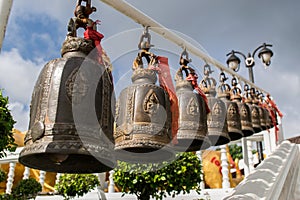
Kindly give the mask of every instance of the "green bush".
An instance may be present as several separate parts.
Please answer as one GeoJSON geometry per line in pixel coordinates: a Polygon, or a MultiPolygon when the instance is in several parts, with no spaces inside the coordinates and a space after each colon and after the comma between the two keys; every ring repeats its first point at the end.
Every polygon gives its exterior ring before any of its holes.
{"type": "Polygon", "coordinates": [[[201,163],[197,156],[193,153],[180,153],[176,155],[176,160],[170,163],[165,163],[164,167],[160,168],[158,164],[132,164],[124,162],[119,162],[114,174],[114,181],[118,187],[122,188],[123,196],[127,193],[131,194],[135,194],[139,200],[149,200],[151,196],[157,199],[161,199],[167,195],[171,195],[174,197],[183,191],[183,194],[189,193],[192,189],[200,193],[200,189],[199,184],[201,181],[201,163]]]}
{"type": "Polygon", "coordinates": [[[17,144],[14,143],[13,133],[12,132],[13,126],[15,123],[11,114],[8,108],[8,97],[3,97],[1,89],[0,92],[0,138],[0,158],[6,156],[4,150],[13,151],[15,151],[17,144]]]}
{"type": "Polygon", "coordinates": [[[30,179],[24,179],[20,181],[17,185],[12,191],[13,196],[17,198],[18,199],[26,199],[35,198],[38,193],[42,191],[42,187],[40,183],[34,179],[32,178],[28,178],[30,179]]]}
{"type": "Polygon", "coordinates": [[[90,191],[100,184],[97,176],[92,174],[64,174],[60,176],[59,181],[55,186],[55,188],[59,194],[60,194],[66,199],[71,199],[71,198],[82,196],[90,191]]]}

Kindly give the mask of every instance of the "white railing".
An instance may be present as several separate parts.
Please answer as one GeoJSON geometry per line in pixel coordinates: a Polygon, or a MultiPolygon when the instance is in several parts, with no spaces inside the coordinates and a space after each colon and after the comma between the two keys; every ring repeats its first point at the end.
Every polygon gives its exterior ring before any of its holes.
{"type": "Polygon", "coordinates": [[[299,187],[300,177],[299,170],[300,172],[300,160],[299,145],[293,144],[287,141],[285,141],[266,159],[248,176],[238,185],[226,199],[227,200],[243,199],[256,200],[254,199],[271,200],[279,199],[286,200],[284,199],[295,200],[300,198],[295,195],[299,193],[300,189],[299,187]]]}

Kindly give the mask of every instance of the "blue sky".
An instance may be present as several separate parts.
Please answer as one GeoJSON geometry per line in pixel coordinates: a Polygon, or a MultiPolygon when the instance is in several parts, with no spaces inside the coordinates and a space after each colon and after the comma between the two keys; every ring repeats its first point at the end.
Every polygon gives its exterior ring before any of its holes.
{"type": "MultiPolygon", "coordinates": [[[[273,44],[274,55],[270,68],[265,70],[256,55],[256,64],[254,70],[256,84],[269,92],[274,98],[284,115],[283,122],[284,133],[286,138],[299,135],[300,109],[299,105],[300,93],[300,70],[298,66],[300,38],[299,14],[300,1],[294,0],[283,1],[277,0],[256,0],[248,1],[230,0],[224,1],[218,0],[166,0],[162,1],[128,0],[128,2],[170,29],[180,32],[193,39],[195,43],[210,55],[222,63],[226,64],[226,54],[233,49],[241,51],[246,54],[265,42],[273,44]]],[[[23,131],[27,130],[29,115],[29,104],[34,84],[41,69],[45,63],[52,59],[60,57],[60,47],[66,35],[66,25],[70,17],[72,17],[76,0],[53,0],[49,1],[43,0],[14,0],[5,38],[0,56],[0,88],[4,88],[4,93],[9,96],[11,109],[17,123],[15,127],[23,131]]],[[[103,22],[97,29],[105,35],[103,46],[113,61],[116,86],[125,87],[122,81],[126,80],[129,83],[131,65],[135,52],[141,31],[141,26],[112,8],[97,0],[91,1],[98,11],[90,16],[94,20],[99,19],[103,22]],[[121,48],[126,55],[118,55],[121,48]],[[122,42],[116,42],[119,36],[122,42]]],[[[157,52],[168,55],[172,66],[175,70],[179,58],[180,50],[153,34],[152,42],[158,48],[157,52]],[[170,52],[165,53],[166,46],[170,52]]],[[[193,63],[201,78],[203,62],[192,55],[193,63]]],[[[248,78],[247,69],[241,64],[240,74],[248,78]]],[[[216,77],[219,73],[219,69],[214,68],[216,77]]]]}

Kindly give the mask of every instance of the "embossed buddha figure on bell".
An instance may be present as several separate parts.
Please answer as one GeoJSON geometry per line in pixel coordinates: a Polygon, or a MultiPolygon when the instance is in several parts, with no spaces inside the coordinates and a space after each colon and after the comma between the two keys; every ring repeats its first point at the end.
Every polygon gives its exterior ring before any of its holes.
{"type": "Polygon", "coordinates": [[[209,112],[207,116],[208,134],[208,138],[210,139],[212,146],[216,146],[226,144],[230,142],[230,138],[228,134],[227,116],[227,112],[225,103],[220,99],[215,97],[216,95],[216,80],[209,75],[213,72],[210,67],[207,63],[204,67],[204,75],[205,75],[203,79],[200,83],[200,87],[207,97],[208,101],[208,106],[210,110],[210,114],[209,112]]]}
{"type": "Polygon", "coordinates": [[[226,116],[228,128],[228,134],[230,138],[232,141],[240,139],[243,135],[241,128],[241,122],[239,110],[237,103],[233,101],[230,101],[230,91],[231,89],[229,85],[224,82],[228,79],[225,75],[224,72],[221,72],[220,77],[220,85],[218,88],[218,98],[222,100],[225,103],[227,112],[226,116]]]}
{"type": "Polygon", "coordinates": [[[232,78],[232,87],[230,91],[230,97],[231,101],[236,102],[238,106],[240,115],[241,123],[241,129],[244,137],[246,137],[250,136],[254,134],[254,131],[252,125],[251,112],[249,107],[248,104],[242,101],[242,92],[238,85],[237,79],[235,78],[236,77],[232,78]]]}
{"type": "Polygon", "coordinates": [[[179,115],[179,119],[178,121],[179,125],[177,134],[177,138],[178,144],[175,145],[175,148],[180,151],[196,151],[202,149],[207,149],[211,144],[207,136],[208,131],[207,124],[207,116],[206,103],[200,93],[205,94],[198,88],[197,79],[197,75],[194,69],[186,65],[189,63],[183,61],[188,61],[188,57],[186,58],[182,55],[180,61],[181,66],[177,72],[175,77],[176,87],[176,94],[178,99],[179,115]],[[185,72],[185,79],[183,72],[185,72]]]}
{"type": "Polygon", "coordinates": [[[147,51],[141,51],[138,55],[134,62],[132,78],[132,84],[122,90],[117,100],[116,109],[116,126],[114,134],[115,148],[117,159],[130,162],[159,162],[171,159],[174,157],[174,152],[171,147],[172,136],[171,131],[171,124],[172,120],[170,108],[170,102],[168,94],[163,88],[156,84],[157,80],[157,72],[149,67],[144,68],[143,63],[143,56],[148,60],[155,60],[155,55],[147,51]]]}

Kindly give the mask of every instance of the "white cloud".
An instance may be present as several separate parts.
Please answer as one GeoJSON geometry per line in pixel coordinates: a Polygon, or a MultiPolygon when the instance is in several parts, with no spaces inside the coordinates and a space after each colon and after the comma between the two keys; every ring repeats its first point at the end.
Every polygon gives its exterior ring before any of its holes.
{"type": "Polygon", "coordinates": [[[23,132],[24,130],[25,132],[28,128],[29,120],[29,110],[28,105],[25,105],[19,102],[13,102],[9,104],[9,108],[11,111],[11,115],[12,113],[13,118],[16,122],[15,126],[13,127],[23,132]]]}
{"type": "Polygon", "coordinates": [[[13,49],[9,52],[2,51],[0,55],[0,87],[4,89],[5,96],[9,97],[10,108],[15,121],[17,121],[16,127],[22,131],[26,130],[28,124],[29,112],[29,104],[34,85],[43,63],[41,62],[36,63],[29,60],[24,60],[16,49],[13,49]]]}

